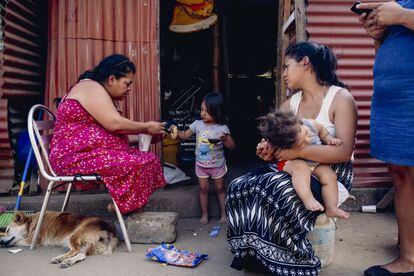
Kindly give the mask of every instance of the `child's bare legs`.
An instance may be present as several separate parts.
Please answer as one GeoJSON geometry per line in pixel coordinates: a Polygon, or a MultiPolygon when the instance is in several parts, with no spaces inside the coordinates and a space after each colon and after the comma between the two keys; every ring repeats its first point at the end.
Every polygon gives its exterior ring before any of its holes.
{"type": "Polygon", "coordinates": [[[313,173],[319,180],[322,185],[322,195],[324,200],[325,208],[325,212],[328,217],[348,218],[350,214],[341,209],[337,207],[338,201],[338,194],[337,177],[334,171],[327,165],[319,164],[315,169],[313,173]]]}
{"type": "Polygon", "coordinates": [[[323,205],[318,202],[314,197],[312,193],[310,188],[310,184],[311,170],[309,165],[303,160],[296,159],[298,160],[291,160],[287,162],[283,169],[283,170],[291,175],[292,179],[292,183],[295,190],[303,202],[306,208],[311,211],[323,211],[324,209],[323,205]]]}
{"type": "Polygon", "coordinates": [[[214,183],[220,206],[221,213],[221,217],[219,222],[220,224],[224,224],[227,223],[227,218],[225,210],[225,200],[226,194],[224,182],[224,178],[223,177],[219,177],[221,178],[214,179],[214,183]]]}
{"type": "Polygon", "coordinates": [[[198,177],[199,185],[199,194],[201,210],[202,214],[199,223],[204,224],[204,225],[208,224],[208,200],[209,186],[209,182],[208,178],[202,178],[198,177]]]}

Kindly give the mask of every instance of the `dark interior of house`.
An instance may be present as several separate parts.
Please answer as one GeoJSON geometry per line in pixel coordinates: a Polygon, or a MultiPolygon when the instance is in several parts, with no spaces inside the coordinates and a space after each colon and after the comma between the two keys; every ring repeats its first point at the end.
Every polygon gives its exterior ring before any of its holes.
{"type": "MultiPolygon", "coordinates": [[[[224,94],[226,113],[231,134],[236,143],[236,150],[226,152],[226,157],[230,164],[249,163],[258,162],[255,152],[255,147],[260,138],[256,132],[257,117],[266,113],[275,106],[275,80],[272,73],[276,63],[278,1],[238,0],[215,1],[214,13],[218,15],[219,29],[219,81],[220,93],[224,94]]],[[[199,119],[200,104],[204,95],[213,91],[213,51],[214,39],[212,27],[201,31],[186,33],[178,33],[168,30],[171,22],[175,1],[161,1],[160,14],[160,47],[161,69],[161,97],[162,121],[176,120],[182,130],[186,129],[194,120],[199,119]]],[[[180,142],[178,162],[182,165],[194,161],[194,144],[195,136],[193,141],[189,140],[180,142]]]]}

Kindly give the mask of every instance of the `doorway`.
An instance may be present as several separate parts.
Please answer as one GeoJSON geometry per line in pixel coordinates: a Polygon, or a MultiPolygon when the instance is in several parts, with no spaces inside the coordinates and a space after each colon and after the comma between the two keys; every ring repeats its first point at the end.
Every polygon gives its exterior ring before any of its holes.
{"type": "MultiPolygon", "coordinates": [[[[260,140],[256,128],[257,122],[256,118],[270,111],[275,105],[275,79],[272,73],[277,64],[277,39],[278,1],[260,0],[216,0],[214,11],[219,17],[219,47],[220,59],[219,66],[220,70],[219,81],[220,93],[224,94],[226,113],[231,134],[236,143],[236,150],[226,152],[226,157],[230,165],[257,164],[259,161],[255,154],[256,143],[260,140]]],[[[181,129],[187,128],[194,120],[199,119],[200,104],[204,95],[213,91],[213,54],[212,46],[214,42],[213,28],[191,33],[175,33],[170,31],[169,27],[172,17],[175,1],[160,1],[160,35],[161,111],[163,121],[177,120],[181,129]]],[[[191,164],[194,160],[195,136],[193,140],[182,141],[179,146],[178,159],[180,166],[187,162],[191,164]]]]}

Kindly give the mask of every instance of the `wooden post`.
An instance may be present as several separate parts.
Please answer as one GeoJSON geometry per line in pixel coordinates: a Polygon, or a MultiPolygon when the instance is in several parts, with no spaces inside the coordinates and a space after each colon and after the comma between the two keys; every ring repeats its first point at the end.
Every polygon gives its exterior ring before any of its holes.
{"type": "Polygon", "coordinates": [[[286,0],[282,1],[279,1],[278,14],[278,25],[277,46],[278,44],[277,51],[277,65],[274,72],[276,93],[275,98],[275,108],[279,108],[279,107],[286,99],[286,86],[282,78],[282,71],[284,60],[284,53],[289,43],[289,35],[283,33],[283,26],[289,17],[290,16],[292,7],[291,0],[286,0]]]}
{"type": "Polygon", "coordinates": [[[296,41],[299,42],[303,42],[307,40],[306,29],[306,14],[305,1],[303,0],[294,0],[295,12],[295,17],[296,37],[296,41]]]}
{"type": "Polygon", "coordinates": [[[220,90],[220,54],[219,39],[220,35],[219,24],[219,20],[217,20],[216,24],[213,26],[212,31],[213,40],[212,43],[212,86],[213,92],[219,92],[220,90]]]}
{"type": "Polygon", "coordinates": [[[227,11],[224,6],[221,10],[221,14],[224,15],[219,17],[220,23],[220,33],[222,34],[220,38],[221,38],[220,44],[221,52],[221,59],[220,59],[222,71],[222,81],[221,83],[222,87],[221,87],[223,95],[224,96],[226,105],[228,105],[230,100],[230,79],[228,78],[229,70],[228,44],[227,41],[228,33],[226,17],[227,11]]]}

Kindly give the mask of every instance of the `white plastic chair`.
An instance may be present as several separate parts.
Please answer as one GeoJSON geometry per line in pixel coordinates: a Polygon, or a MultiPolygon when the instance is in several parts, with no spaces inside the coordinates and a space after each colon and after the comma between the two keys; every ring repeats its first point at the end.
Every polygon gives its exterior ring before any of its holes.
{"type": "MultiPolygon", "coordinates": [[[[82,175],[78,174],[71,176],[58,176],[51,167],[48,156],[49,154],[49,146],[52,139],[55,125],[55,115],[48,108],[43,105],[37,104],[30,109],[28,116],[28,131],[32,147],[42,176],[48,180],[49,182],[38,221],[30,247],[30,251],[35,248],[42,225],[44,217],[52,190],[64,184],[69,183],[67,189],[66,195],[62,206],[61,211],[65,211],[68,203],[73,182],[78,181],[98,181],[102,178],[98,175],[82,175]],[[39,112],[43,112],[41,118],[46,118],[41,120],[35,119],[34,115],[38,117],[39,112]]],[[[112,199],[127,248],[128,252],[132,252],[132,248],[122,215],[115,201],[112,199]]]]}

